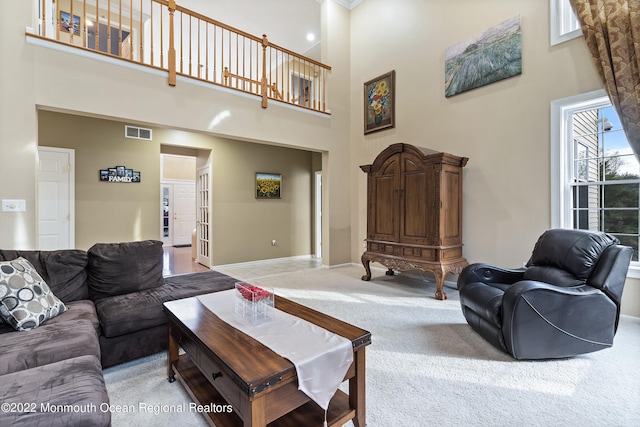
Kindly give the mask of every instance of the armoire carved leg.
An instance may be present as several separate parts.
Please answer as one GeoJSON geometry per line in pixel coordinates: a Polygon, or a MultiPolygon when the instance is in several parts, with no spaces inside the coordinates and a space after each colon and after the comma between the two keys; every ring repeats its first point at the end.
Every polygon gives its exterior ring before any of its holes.
{"type": "Polygon", "coordinates": [[[443,289],[444,285],[445,273],[444,269],[434,269],[434,273],[436,281],[436,287],[435,298],[438,300],[446,300],[447,296],[443,289]]]}
{"type": "Polygon", "coordinates": [[[370,260],[364,256],[366,255],[364,253],[361,258],[362,263],[365,269],[366,274],[361,277],[361,280],[365,281],[369,281],[371,279],[370,260]]]}

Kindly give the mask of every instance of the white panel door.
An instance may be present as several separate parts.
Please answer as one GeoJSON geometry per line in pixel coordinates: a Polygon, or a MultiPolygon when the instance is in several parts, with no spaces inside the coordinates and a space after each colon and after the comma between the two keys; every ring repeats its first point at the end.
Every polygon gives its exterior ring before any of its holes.
{"type": "Polygon", "coordinates": [[[44,250],[70,249],[75,247],[74,232],[74,150],[44,147],[40,147],[38,151],[39,160],[38,175],[38,205],[37,209],[38,231],[38,250],[44,250]]]}
{"type": "Polygon", "coordinates": [[[173,246],[187,245],[191,245],[191,235],[196,226],[196,187],[195,182],[181,184],[174,184],[173,187],[173,246]]]}
{"type": "Polygon", "coordinates": [[[209,215],[210,193],[210,168],[207,166],[198,169],[197,174],[197,251],[197,262],[208,267],[212,266],[211,265],[210,248],[209,244],[210,234],[210,219],[209,215]]]}

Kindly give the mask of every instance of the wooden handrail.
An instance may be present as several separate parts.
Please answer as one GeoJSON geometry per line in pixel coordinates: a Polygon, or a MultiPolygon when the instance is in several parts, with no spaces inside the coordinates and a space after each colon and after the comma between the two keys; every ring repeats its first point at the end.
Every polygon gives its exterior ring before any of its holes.
{"type": "Polygon", "coordinates": [[[40,0],[40,30],[37,36],[86,50],[166,71],[169,85],[175,87],[178,75],[237,89],[260,96],[262,108],[267,108],[270,99],[329,114],[327,106],[327,75],[331,67],[272,43],[265,35],[258,37],[178,5],[175,0],[74,0],[68,4],[69,26],[62,27],[61,12],[67,16],[67,10],[60,9],[61,1],[40,0]]]}

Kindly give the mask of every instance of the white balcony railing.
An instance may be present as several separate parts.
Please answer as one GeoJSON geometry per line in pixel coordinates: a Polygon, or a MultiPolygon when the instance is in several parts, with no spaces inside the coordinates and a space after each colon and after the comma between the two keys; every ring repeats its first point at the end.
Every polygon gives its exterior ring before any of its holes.
{"type": "Polygon", "coordinates": [[[177,5],[175,0],[39,0],[38,17],[38,36],[72,46],[167,71],[169,85],[175,85],[177,74],[256,95],[261,98],[263,108],[267,107],[269,99],[328,114],[327,95],[327,74],[331,67],[271,43],[265,35],[257,37],[177,5]]]}

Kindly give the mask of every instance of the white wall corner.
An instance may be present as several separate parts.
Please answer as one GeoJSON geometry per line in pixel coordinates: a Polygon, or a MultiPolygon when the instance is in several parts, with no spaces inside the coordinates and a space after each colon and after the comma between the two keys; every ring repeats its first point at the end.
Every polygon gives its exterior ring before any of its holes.
{"type": "MultiPolygon", "coordinates": [[[[350,10],[352,10],[364,0],[332,0],[336,3],[350,10]]],[[[317,0],[321,3],[325,0],[317,0]]]]}

